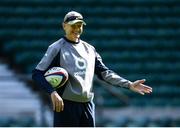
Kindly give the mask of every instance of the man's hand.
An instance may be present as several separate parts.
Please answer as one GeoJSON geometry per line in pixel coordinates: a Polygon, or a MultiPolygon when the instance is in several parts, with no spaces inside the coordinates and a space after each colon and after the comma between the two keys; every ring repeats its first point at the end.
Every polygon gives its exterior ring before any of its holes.
{"type": "Polygon", "coordinates": [[[143,95],[146,93],[151,93],[152,92],[152,88],[148,86],[143,84],[145,81],[145,79],[141,79],[143,80],[138,80],[134,82],[133,81],[130,85],[130,90],[134,91],[135,92],[139,93],[143,95]]]}
{"type": "Polygon", "coordinates": [[[53,91],[51,94],[51,98],[53,105],[53,110],[57,112],[59,112],[63,111],[64,107],[63,99],[62,99],[56,91],[53,91]]]}

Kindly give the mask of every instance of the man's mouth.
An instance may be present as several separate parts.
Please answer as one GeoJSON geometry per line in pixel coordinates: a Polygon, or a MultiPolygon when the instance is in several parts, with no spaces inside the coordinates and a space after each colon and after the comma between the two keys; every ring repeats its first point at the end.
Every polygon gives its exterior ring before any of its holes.
{"type": "Polygon", "coordinates": [[[73,35],[77,35],[76,36],[81,34],[78,32],[74,32],[73,35]]]}

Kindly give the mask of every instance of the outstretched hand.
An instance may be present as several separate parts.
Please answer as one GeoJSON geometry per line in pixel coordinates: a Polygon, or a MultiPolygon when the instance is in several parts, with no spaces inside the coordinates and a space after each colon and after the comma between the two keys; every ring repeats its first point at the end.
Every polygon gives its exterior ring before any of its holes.
{"type": "Polygon", "coordinates": [[[143,95],[146,93],[151,93],[152,92],[152,88],[148,86],[143,84],[145,81],[145,79],[141,79],[143,80],[136,80],[136,81],[131,83],[130,86],[130,90],[134,91],[135,92],[139,93],[143,95]]]}

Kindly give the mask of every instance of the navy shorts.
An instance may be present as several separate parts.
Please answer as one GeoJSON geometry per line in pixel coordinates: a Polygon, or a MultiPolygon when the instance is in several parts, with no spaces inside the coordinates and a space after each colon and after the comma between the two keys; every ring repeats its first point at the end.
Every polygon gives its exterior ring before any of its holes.
{"type": "Polygon", "coordinates": [[[66,100],[62,100],[64,101],[64,110],[60,112],[55,112],[54,110],[54,127],[86,127],[95,127],[95,111],[94,104],[91,100],[91,102],[85,102],[85,103],[70,101],[66,100]]]}

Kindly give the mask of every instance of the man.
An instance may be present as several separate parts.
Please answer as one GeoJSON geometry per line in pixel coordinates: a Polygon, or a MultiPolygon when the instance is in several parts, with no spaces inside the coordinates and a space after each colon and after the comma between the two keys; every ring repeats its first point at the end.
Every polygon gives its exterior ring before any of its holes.
{"type": "Polygon", "coordinates": [[[54,113],[54,126],[87,126],[91,127],[95,126],[94,108],[93,99],[92,84],[94,73],[98,76],[98,78],[112,85],[126,88],[141,94],[150,93],[152,92],[152,88],[143,84],[146,80],[138,80],[134,82],[131,82],[121,77],[108,68],[104,65],[100,56],[96,51],[95,48],[86,42],[81,40],[80,37],[83,31],[83,25],[87,25],[83,19],[83,17],[80,13],[73,11],[66,13],[62,25],[65,32],[65,36],[60,39],[49,46],[45,54],[33,72],[32,78],[37,82],[39,86],[43,88],[51,97],[54,113]],[[44,79],[44,74],[49,68],[54,66],[58,66],[66,69],[69,75],[69,78],[66,84],[62,87],[56,90],[54,90],[50,84],[44,79]]]}

